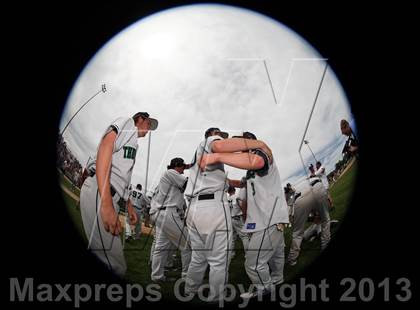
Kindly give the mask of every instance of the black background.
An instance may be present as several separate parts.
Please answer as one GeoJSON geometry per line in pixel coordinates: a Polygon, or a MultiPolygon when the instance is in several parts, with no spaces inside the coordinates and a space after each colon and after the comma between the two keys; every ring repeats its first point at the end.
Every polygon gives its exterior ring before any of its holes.
{"type": "MultiPolygon", "coordinates": [[[[337,301],[345,289],[338,284],[343,277],[352,277],[358,280],[367,277],[378,283],[388,276],[393,284],[400,277],[408,278],[412,281],[413,302],[417,299],[416,254],[417,241],[415,210],[417,206],[415,184],[405,178],[416,174],[417,166],[412,148],[416,141],[410,137],[416,123],[411,120],[410,106],[415,103],[409,96],[411,90],[408,69],[412,66],[410,46],[405,39],[412,26],[409,14],[410,8],[379,5],[348,4],[334,5],[316,2],[310,5],[298,2],[294,5],[262,1],[258,2],[231,1],[223,2],[250,8],[279,20],[302,36],[325,57],[343,85],[355,115],[361,144],[360,168],[353,202],[345,222],[328,249],[304,274],[308,283],[316,283],[325,278],[331,286],[328,294],[332,302],[323,306],[347,306],[337,301]]],[[[61,110],[79,73],[100,47],[116,34],[142,17],[166,8],[188,3],[184,1],[128,1],[123,3],[74,4],[70,2],[53,5],[23,5],[4,9],[3,14],[11,17],[6,24],[5,65],[10,71],[5,72],[3,116],[3,140],[2,153],[6,188],[2,205],[4,213],[3,250],[2,301],[8,302],[9,277],[33,277],[37,283],[95,283],[116,282],[87,253],[66,213],[58,185],[55,166],[55,142],[61,110]]],[[[382,302],[380,292],[372,303],[359,303],[364,307],[371,307],[373,303],[390,307],[396,304],[382,302]]],[[[393,285],[390,301],[399,290],[393,285]]],[[[309,302],[297,307],[312,307],[309,302]]],[[[12,303],[12,308],[24,305],[12,303]]]]}

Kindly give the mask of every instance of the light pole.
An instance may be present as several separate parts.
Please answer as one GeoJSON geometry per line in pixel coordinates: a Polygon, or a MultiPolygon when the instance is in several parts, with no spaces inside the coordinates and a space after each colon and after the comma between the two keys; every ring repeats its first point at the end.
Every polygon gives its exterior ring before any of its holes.
{"type": "Polygon", "coordinates": [[[304,141],[305,145],[306,144],[310,151],[315,161],[316,164],[317,160],[312,150],[309,145],[309,141],[305,140],[304,141]]]}
{"type": "Polygon", "coordinates": [[[61,135],[62,137],[65,131],[69,125],[70,123],[74,118],[82,109],[84,107],[95,97],[100,93],[105,93],[106,91],[106,85],[104,84],[101,85],[101,90],[100,90],[96,93],[83,104],[76,112],[71,118],[65,126],[61,133],[61,135]]]}

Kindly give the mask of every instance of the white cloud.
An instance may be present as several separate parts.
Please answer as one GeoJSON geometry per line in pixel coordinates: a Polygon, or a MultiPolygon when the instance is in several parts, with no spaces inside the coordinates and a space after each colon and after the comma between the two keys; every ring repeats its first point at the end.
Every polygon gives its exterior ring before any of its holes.
{"type": "MultiPolygon", "coordinates": [[[[130,116],[139,111],[147,111],[160,122],[158,130],[152,135],[152,142],[148,184],[156,182],[172,157],[179,156],[189,162],[207,127],[216,126],[231,131],[249,130],[268,143],[272,149],[281,174],[284,180],[303,168],[299,158],[298,149],[322,73],[324,63],[320,61],[293,61],[298,58],[317,58],[322,57],[301,38],[284,26],[260,15],[223,6],[206,6],[202,5],[171,10],[147,18],[133,25],[112,39],[99,51],[82,72],[71,93],[62,120],[61,129],[80,106],[106,83],[108,91],[95,97],[76,117],[65,133],[65,139],[82,164],[95,153],[98,142],[106,126],[114,119],[120,116],[130,116]],[[263,62],[246,60],[240,58],[260,58],[266,60],[277,99],[283,101],[275,105],[263,62]],[[293,62],[293,71],[289,74],[293,62]]],[[[314,152],[321,154],[325,147],[340,138],[339,121],[343,118],[351,118],[349,107],[343,91],[333,72],[328,69],[308,132],[307,137],[314,152]]],[[[139,147],[132,183],[144,182],[146,167],[147,139],[139,139],[139,147]]],[[[332,168],[342,148],[340,143],[336,148],[331,150],[332,155],[325,157],[327,170],[332,168]]],[[[245,173],[228,168],[230,176],[239,177],[245,173]]]]}

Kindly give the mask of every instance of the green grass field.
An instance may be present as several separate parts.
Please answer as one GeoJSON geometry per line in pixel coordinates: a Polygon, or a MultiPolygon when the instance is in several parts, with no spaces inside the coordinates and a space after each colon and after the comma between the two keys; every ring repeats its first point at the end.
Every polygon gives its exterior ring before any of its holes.
{"type": "MultiPolygon", "coordinates": [[[[148,263],[149,259],[150,247],[153,240],[153,236],[142,235],[140,240],[127,242],[125,245],[125,254],[128,268],[126,277],[128,281],[145,285],[151,282],[150,277],[151,270],[148,263]]],[[[351,198],[357,171],[357,162],[329,189],[334,202],[335,208],[330,214],[332,219],[343,221],[348,206],[351,201],[351,198]]],[[[290,282],[294,278],[302,273],[307,266],[317,257],[320,252],[320,242],[316,238],[313,242],[302,242],[302,250],[297,265],[291,267],[286,264],[284,272],[286,278],[286,282],[290,282]]],[[[231,263],[229,271],[229,283],[236,284],[241,284],[247,287],[250,283],[248,278],[244,269],[244,254],[241,242],[237,241],[236,246],[236,254],[231,263]]],[[[76,203],[72,198],[63,191],[64,198],[70,216],[74,222],[79,232],[81,233],[85,240],[80,213],[76,203]]],[[[174,282],[161,284],[163,298],[170,298],[173,294],[173,288],[174,282]]],[[[285,232],[286,254],[287,255],[291,241],[291,229],[287,228],[285,232]]],[[[178,267],[178,271],[169,271],[168,277],[180,278],[180,271],[178,267]]],[[[60,181],[66,186],[71,186],[66,178],[60,177],[60,181]]],[[[178,255],[176,262],[180,268],[181,263],[178,255]]]]}
{"type": "Polygon", "coordinates": [[[73,185],[69,179],[59,170],[58,171],[58,175],[60,184],[63,185],[69,190],[78,196],[80,195],[80,189],[73,185]]]}

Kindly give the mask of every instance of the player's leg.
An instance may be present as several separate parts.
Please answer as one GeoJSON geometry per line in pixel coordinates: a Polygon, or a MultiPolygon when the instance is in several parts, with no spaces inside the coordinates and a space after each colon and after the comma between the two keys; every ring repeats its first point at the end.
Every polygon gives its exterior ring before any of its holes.
{"type": "Polygon", "coordinates": [[[328,195],[326,190],[323,187],[319,186],[316,189],[316,202],[315,207],[319,215],[321,223],[321,249],[325,249],[329,243],[331,237],[330,230],[330,219],[329,210],[328,195]]]}
{"type": "Polygon", "coordinates": [[[233,233],[231,215],[229,206],[222,191],[215,194],[215,201],[211,203],[214,209],[210,211],[213,217],[215,226],[209,235],[207,240],[206,247],[209,251],[207,257],[210,268],[209,273],[209,283],[210,289],[208,301],[215,301],[224,297],[224,291],[225,287],[228,282],[229,268],[229,257],[231,253],[231,242],[233,233]]]}
{"type": "Polygon", "coordinates": [[[330,218],[328,212],[329,211],[326,211],[324,217],[321,218],[321,225],[320,223],[321,229],[321,249],[325,249],[328,245],[330,241],[331,237],[330,226],[330,218]]]}
{"type": "Polygon", "coordinates": [[[191,247],[191,259],[185,279],[185,294],[195,294],[197,293],[202,282],[208,265],[207,261],[206,240],[208,236],[207,230],[203,227],[203,223],[208,222],[208,214],[202,211],[208,206],[197,200],[197,198],[194,198],[188,202],[190,203],[185,214],[185,221],[187,226],[188,236],[188,242],[191,247]]]}
{"type": "Polygon", "coordinates": [[[287,260],[290,265],[296,265],[298,257],[300,253],[301,245],[303,239],[304,231],[305,224],[308,218],[312,205],[313,199],[313,195],[309,194],[299,198],[295,203],[293,220],[292,221],[292,240],[287,260]]]}
{"type": "MultiPolygon", "coordinates": [[[[277,229],[276,225],[272,225],[272,226],[264,230],[253,233],[252,234],[245,257],[245,269],[256,291],[261,293],[270,290],[272,286],[272,280],[268,263],[274,254],[283,238],[283,233],[277,229]]],[[[281,267],[279,262],[276,262],[279,269],[281,267]]]]}
{"type": "Polygon", "coordinates": [[[191,262],[188,271],[186,279],[186,291],[192,285],[187,282],[191,279],[193,283],[200,285],[207,266],[207,261],[210,265],[210,275],[209,282],[211,299],[218,299],[220,295],[220,289],[224,287],[228,272],[227,263],[228,265],[228,250],[230,246],[232,230],[230,217],[232,216],[223,191],[214,193],[214,198],[206,200],[193,200],[189,208],[186,219],[189,231],[189,235],[192,252],[191,262]]]}
{"type": "Polygon", "coordinates": [[[235,246],[238,235],[237,234],[235,224],[236,224],[234,218],[231,218],[232,224],[232,236],[231,241],[229,247],[229,266],[231,262],[235,255],[235,246]]]}
{"type": "Polygon", "coordinates": [[[164,270],[167,260],[171,244],[171,242],[164,230],[165,219],[166,211],[161,211],[156,215],[155,224],[155,244],[152,259],[152,268],[151,277],[152,281],[164,281],[165,279],[164,270]]]}
{"type": "Polygon", "coordinates": [[[303,240],[307,241],[308,240],[312,237],[316,235],[317,233],[318,227],[317,229],[318,225],[319,224],[313,223],[304,231],[303,240]]]}
{"type": "Polygon", "coordinates": [[[216,231],[211,235],[208,238],[207,248],[210,249],[207,259],[210,266],[209,275],[209,282],[210,288],[209,297],[209,301],[214,301],[223,298],[223,293],[228,280],[229,261],[229,257],[231,252],[230,247],[232,236],[232,230],[219,231],[216,231]]]}
{"type": "MultiPolygon", "coordinates": [[[[115,236],[110,233],[105,231],[100,213],[100,197],[97,186],[96,179],[93,177],[89,177],[85,181],[81,191],[80,200],[81,214],[84,228],[88,241],[88,248],[113,272],[120,276],[124,276],[126,269],[126,264],[123,252],[123,248],[121,240],[119,236],[115,236]]],[[[115,195],[113,199],[114,207],[117,205],[118,195],[115,195]]],[[[116,208],[117,214],[118,212],[117,206],[116,208]]]]}
{"type": "Polygon", "coordinates": [[[167,220],[165,227],[165,231],[172,243],[172,245],[175,251],[179,249],[181,253],[182,271],[182,278],[185,278],[186,276],[191,259],[191,248],[188,243],[188,232],[185,224],[181,219],[179,214],[175,208],[170,208],[172,209],[167,210],[168,215],[167,220]]]}
{"type": "Polygon", "coordinates": [[[149,262],[148,262],[150,266],[151,266],[153,259],[153,255],[156,242],[156,237],[155,228],[153,228],[151,234],[152,234],[152,238],[153,238],[150,250],[149,258],[149,262]]]}
{"type": "Polygon", "coordinates": [[[206,254],[205,243],[207,236],[199,232],[193,228],[188,229],[188,235],[189,241],[191,245],[191,258],[185,279],[185,294],[196,294],[199,288],[202,283],[207,266],[207,259],[206,254]]]}
{"type": "Polygon", "coordinates": [[[239,219],[235,220],[235,226],[234,230],[235,230],[238,236],[242,242],[244,251],[248,248],[249,239],[248,234],[243,232],[242,230],[244,225],[244,222],[241,216],[239,219]]]}
{"type": "Polygon", "coordinates": [[[130,239],[132,236],[132,232],[131,228],[127,214],[123,214],[125,215],[120,215],[120,219],[122,222],[122,227],[125,233],[125,240],[130,240],[130,239]]]}
{"type": "Polygon", "coordinates": [[[284,233],[282,230],[281,233],[277,246],[274,251],[273,255],[269,261],[268,263],[271,271],[271,275],[272,283],[275,285],[282,283],[284,281],[284,277],[283,270],[284,272],[285,254],[285,250],[284,233]]]}
{"type": "Polygon", "coordinates": [[[137,214],[138,221],[135,226],[134,231],[134,237],[136,240],[140,239],[142,225],[143,219],[143,215],[141,211],[139,209],[135,208],[136,216],[137,214]]]}

